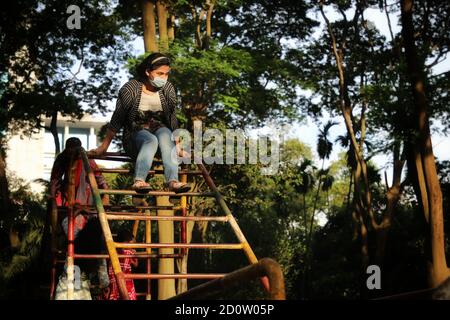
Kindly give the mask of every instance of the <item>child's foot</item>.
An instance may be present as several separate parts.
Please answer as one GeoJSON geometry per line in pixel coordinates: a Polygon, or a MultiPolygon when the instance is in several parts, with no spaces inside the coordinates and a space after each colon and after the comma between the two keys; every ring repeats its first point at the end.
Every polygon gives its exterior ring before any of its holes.
{"type": "Polygon", "coordinates": [[[133,183],[132,189],[139,193],[146,193],[150,191],[151,189],[150,185],[144,181],[142,180],[135,180],[134,185],[133,183]]]}
{"type": "Polygon", "coordinates": [[[171,191],[177,193],[182,193],[190,191],[191,187],[189,183],[184,183],[176,181],[171,181],[168,183],[169,191],[171,191]]]}

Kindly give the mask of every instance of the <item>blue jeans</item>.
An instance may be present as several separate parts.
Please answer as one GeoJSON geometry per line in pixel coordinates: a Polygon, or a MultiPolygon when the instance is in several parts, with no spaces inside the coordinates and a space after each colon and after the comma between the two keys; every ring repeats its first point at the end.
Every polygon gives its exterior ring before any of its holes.
{"type": "Polygon", "coordinates": [[[178,181],[178,164],[176,156],[174,152],[174,159],[172,159],[172,149],[175,152],[175,142],[171,140],[172,131],[166,127],[161,127],[153,134],[145,129],[135,132],[132,136],[133,157],[136,158],[135,173],[134,180],[141,180],[145,181],[152,164],[155,155],[159,144],[164,170],[164,175],[167,182],[174,180],[178,181]]]}

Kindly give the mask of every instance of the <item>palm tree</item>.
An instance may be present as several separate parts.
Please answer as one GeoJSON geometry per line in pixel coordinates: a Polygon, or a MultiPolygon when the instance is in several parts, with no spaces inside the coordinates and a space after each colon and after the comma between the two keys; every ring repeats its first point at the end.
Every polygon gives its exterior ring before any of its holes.
{"type": "Polygon", "coordinates": [[[319,131],[317,146],[317,151],[320,159],[322,159],[322,163],[321,168],[318,173],[318,183],[309,225],[309,229],[307,233],[306,256],[306,260],[304,272],[305,277],[303,281],[305,285],[306,280],[306,276],[309,272],[311,268],[310,264],[312,236],[314,225],[314,220],[317,209],[317,205],[320,193],[321,186],[324,191],[326,191],[330,188],[333,181],[332,177],[328,176],[329,169],[324,170],[325,160],[330,158],[333,147],[333,143],[329,139],[329,130],[338,123],[330,120],[319,131]],[[322,186],[322,182],[324,179],[327,183],[326,186],[322,186]]]}
{"type": "MultiPolygon", "coordinates": [[[[317,150],[319,157],[322,161],[321,169],[318,174],[319,178],[316,195],[315,197],[308,235],[308,248],[310,245],[313,229],[313,225],[319,194],[322,184],[323,179],[329,182],[328,174],[329,170],[324,170],[325,160],[329,158],[333,149],[333,143],[328,139],[329,131],[333,126],[339,123],[330,120],[324,125],[323,129],[319,129],[319,132],[317,146],[317,150]]],[[[329,188],[330,186],[326,186],[329,188]]]]}

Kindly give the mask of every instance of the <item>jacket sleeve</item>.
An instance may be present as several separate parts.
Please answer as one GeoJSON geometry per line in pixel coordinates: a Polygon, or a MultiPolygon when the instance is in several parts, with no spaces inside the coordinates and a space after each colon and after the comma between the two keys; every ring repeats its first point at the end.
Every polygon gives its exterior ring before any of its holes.
{"type": "Polygon", "coordinates": [[[167,97],[169,106],[170,114],[169,116],[170,126],[172,130],[173,131],[179,128],[179,124],[176,115],[178,107],[178,101],[174,86],[172,85],[171,84],[168,88],[167,97]]]}
{"type": "Polygon", "coordinates": [[[107,127],[116,133],[123,127],[124,122],[127,117],[129,113],[129,108],[131,104],[132,98],[132,94],[131,90],[127,87],[126,83],[119,91],[119,95],[116,103],[116,107],[111,119],[107,127]]]}

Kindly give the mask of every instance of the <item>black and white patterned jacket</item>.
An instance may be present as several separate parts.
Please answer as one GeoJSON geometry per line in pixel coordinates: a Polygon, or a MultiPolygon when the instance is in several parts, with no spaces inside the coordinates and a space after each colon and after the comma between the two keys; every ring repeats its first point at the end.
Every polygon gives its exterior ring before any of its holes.
{"type": "MultiPolygon", "coordinates": [[[[116,103],[116,107],[109,124],[108,123],[108,128],[116,133],[122,128],[124,129],[123,136],[123,145],[126,152],[130,154],[131,146],[131,137],[134,132],[140,129],[136,122],[142,91],[143,83],[136,79],[132,79],[123,85],[119,91],[119,95],[116,103]]],[[[177,102],[177,98],[174,86],[168,81],[163,88],[158,91],[164,115],[164,124],[173,131],[178,128],[178,121],[176,117],[177,102]]]]}

